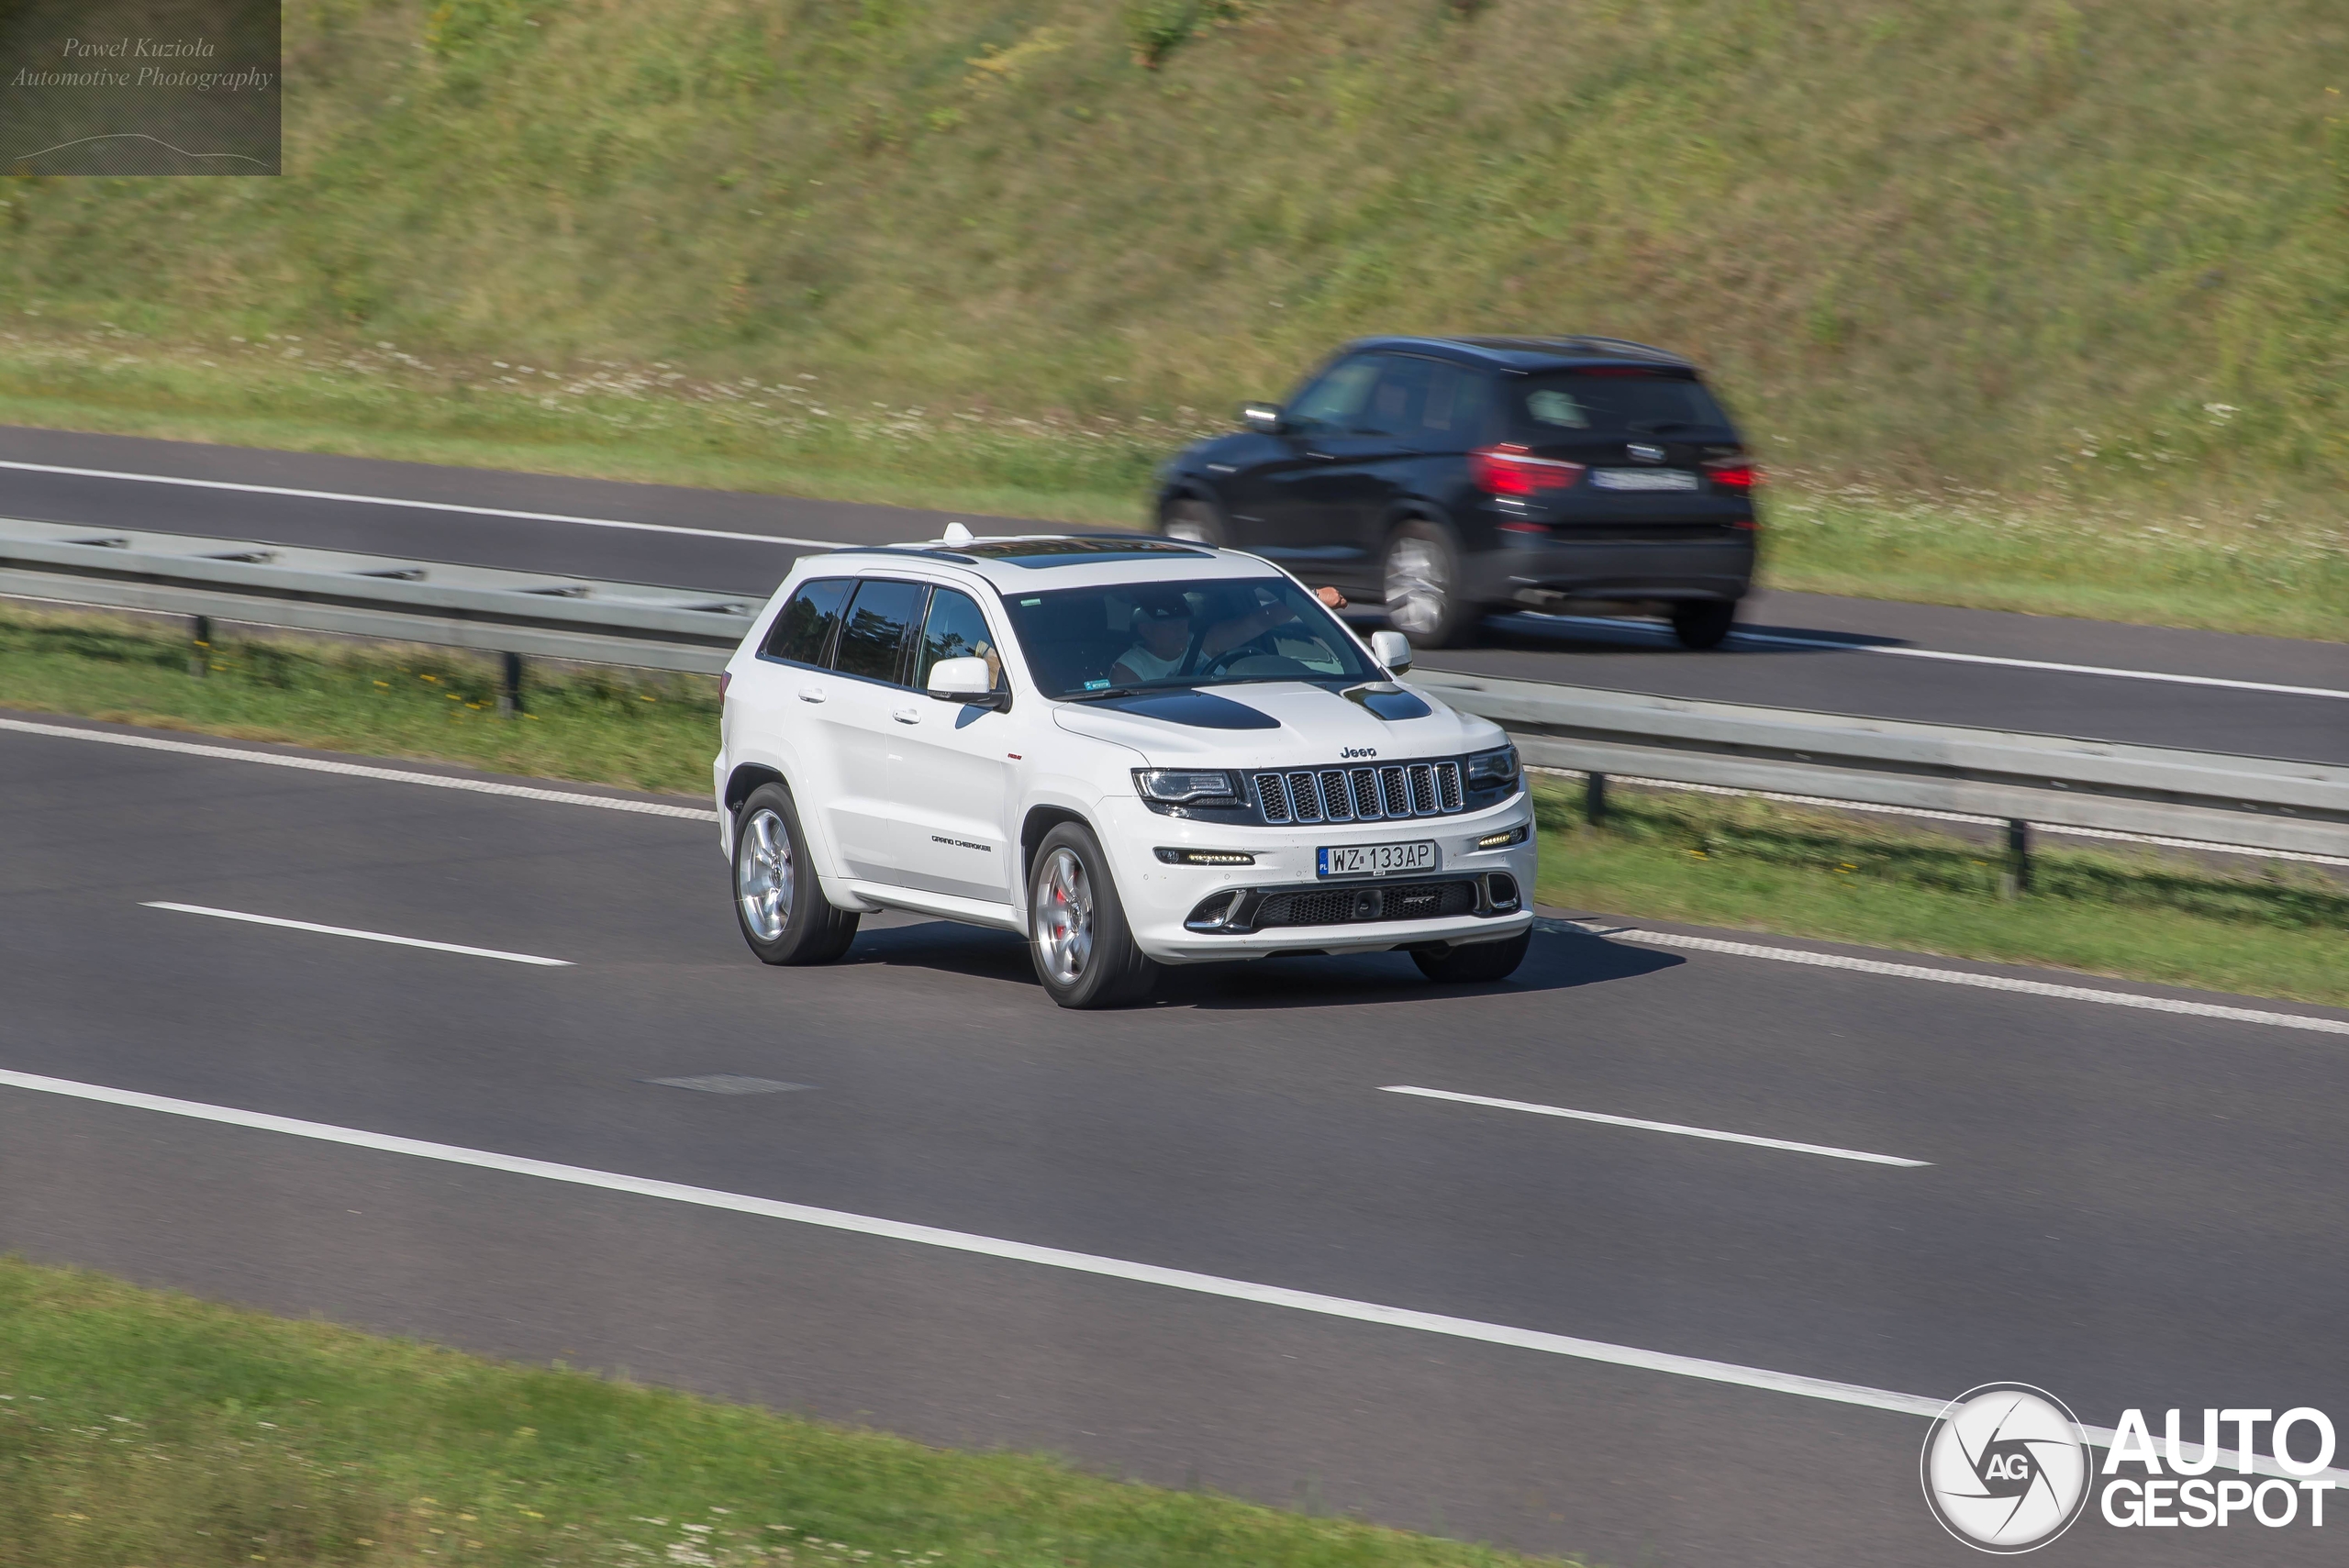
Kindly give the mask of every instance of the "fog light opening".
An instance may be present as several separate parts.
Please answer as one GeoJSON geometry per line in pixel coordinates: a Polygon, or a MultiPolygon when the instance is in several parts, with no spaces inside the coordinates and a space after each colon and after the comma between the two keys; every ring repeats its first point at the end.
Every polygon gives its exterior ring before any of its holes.
{"type": "Polygon", "coordinates": [[[1233,890],[1207,898],[1195,908],[1185,923],[1186,929],[1196,931],[1216,931],[1230,928],[1245,896],[1245,890],[1233,890]]]}
{"type": "Polygon", "coordinates": [[[1489,906],[1497,912],[1509,912],[1520,907],[1520,896],[1518,885],[1512,876],[1504,873],[1493,873],[1485,877],[1486,898],[1489,906]]]}

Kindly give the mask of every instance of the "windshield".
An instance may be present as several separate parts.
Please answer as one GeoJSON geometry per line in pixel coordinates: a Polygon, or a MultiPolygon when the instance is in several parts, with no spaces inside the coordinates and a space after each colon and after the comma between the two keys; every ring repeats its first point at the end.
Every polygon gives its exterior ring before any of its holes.
{"type": "Polygon", "coordinates": [[[1355,639],[1314,598],[1286,578],[1135,584],[1004,596],[1030,668],[1046,695],[1077,699],[1116,692],[1286,680],[1353,682],[1380,678],[1355,639]]]}

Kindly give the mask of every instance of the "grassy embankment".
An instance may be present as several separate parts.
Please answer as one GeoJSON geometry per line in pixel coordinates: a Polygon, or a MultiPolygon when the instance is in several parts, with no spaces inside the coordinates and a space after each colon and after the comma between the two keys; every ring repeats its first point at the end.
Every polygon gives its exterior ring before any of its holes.
{"type": "MultiPolygon", "coordinates": [[[[2038,963],[2221,990],[2349,1006],[2349,887],[2300,868],[2223,871],[2148,854],[2067,849],[2042,852],[2033,893],[2004,902],[1992,851],[1929,828],[1720,797],[1620,793],[1603,830],[1582,824],[1575,792],[1548,780],[1536,784],[1545,833],[1542,897],[1551,905],[1843,940],[1951,955],[2038,963]]],[[[445,759],[511,773],[699,794],[715,744],[715,683],[707,679],[607,673],[544,673],[527,694],[531,715],[517,722],[496,717],[490,662],[461,654],[226,639],[204,681],[186,675],[187,642],[174,628],[101,617],[0,610],[0,705],[383,755],[445,759]]]]}
{"type": "Polygon", "coordinates": [[[618,1568],[663,1562],[707,1568],[899,1564],[910,1568],[1059,1568],[1063,1563],[1286,1568],[1501,1568],[1531,1560],[1451,1541],[1090,1476],[1043,1457],[941,1451],[904,1440],[569,1372],[502,1363],[312,1322],[288,1322],[137,1288],[100,1276],[0,1259],[0,1568],[243,1568],[251,1563],[395,1568],[458,1564],[618,1568]]]}
{"type": "Polygon", "coordinates": [[[1784,585],[2349,639],[2343,243],[2349,239],[2349,20],[2320,0],[2226,11],[2179,0],[2011,0],[2011,4],[1698,0],[1670,7],[1542,0],[898,0],[753,5],[745,0],[291,0],[287,14],[287,179],[12,180],[0,196],[0,418],[917,503],[1085,521],[1132,519],[1151,460],[1246,395],[1274,394],[1329,345],[1364,329],[1598,329],[1674,345],[1708,363],[1787,484],[1769,571],[1784,585]]]}

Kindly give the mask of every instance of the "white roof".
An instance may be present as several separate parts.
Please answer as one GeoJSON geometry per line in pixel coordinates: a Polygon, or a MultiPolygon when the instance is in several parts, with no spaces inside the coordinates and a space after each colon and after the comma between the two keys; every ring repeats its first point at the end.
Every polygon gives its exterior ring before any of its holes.
{"type": "Polygon", "coordinates": [[[1273,563],[1252,554],[1148,535],[1146,534],[1034,534],[848,548],[801,558],[807,575],[886,571],[894,557],[905,566],[945,566],[979,576],[1003,593],[1162,582],[1255,578],[1283,574],[1273,563]]]}

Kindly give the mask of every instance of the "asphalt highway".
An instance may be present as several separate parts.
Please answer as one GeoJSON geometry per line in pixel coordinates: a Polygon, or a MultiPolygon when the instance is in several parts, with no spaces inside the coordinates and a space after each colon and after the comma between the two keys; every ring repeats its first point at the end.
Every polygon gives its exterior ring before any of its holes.
{"type": "MultiPolygon", "coordinates": [[[[306,754],[9,715],[0,750],[0,1250],[513,1357],[564,1360],[951,1443],[1048,1448],[1105,1471],[1617,1563],[1911,1565],[1971,1560],[1928,1518],[1916,1483],[1922,1418],[1826,1385],[1942,1400],[1988,1380],[2037,1383],[2106,1428],[2128,1407],[2316,1407],[2349,1418],[2349,1368],[2336,1350],[2349,1211],[2349,1018],[2318,1009],[2091,981],[2080,998],[1547,929],[1513,983],[1439,990],[1398,955],[1183,970],[1149,1008],[1074,1016],[1048,1005],[1016,940],[923,920],[872,921],[840,966],[772,971],[751,960],[733,927],[714,825],[685,804],[419,766],[317,770],[250,760],[306,754]],[[1391,1092],[1417,1087],[1776,1142],[1737,1141],[1391,1092]],[[792,1088],[718,1095],[658,1081],[747,1074],[792,1088]],[[2114,1004],[2115,997],[2211,1003],[2243,1017],[2114,1004]]],[[[2338,1558],[2321,1529],[2122,1532],[2090,1516],[2059,1547],[2076,1563],[2311,1562],[2338,1558]]],[[[2030,972],[1920,959],[1943,973],[2032,978],[2030,972]]]]}
{"type": "MultiPolygon", "coordinates": [[[[2349,650],[2334,644],[1767,592],[1749,600],[1742,633],[1721,652],[1689,654],[1654,625],[1519,616],[1488,622],[1484,646],[1430,656],[1430,665],[1628,690],[2259,755],[2349,762],[2349,650]]],[[[0,427],[0,516],[202,534],[763,595],[809,549],[937,537],[952,513],[0,427]]],[[[980,533],[1041,526],[965,515],[980,533]]]]}

